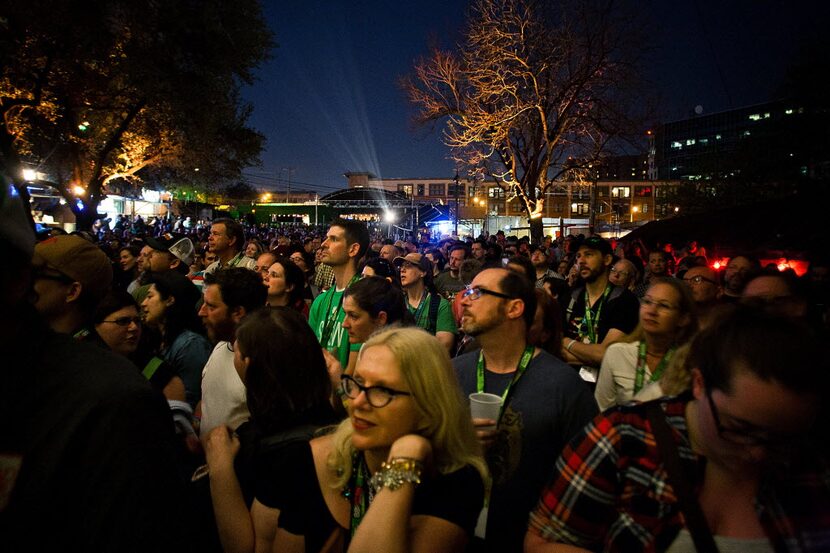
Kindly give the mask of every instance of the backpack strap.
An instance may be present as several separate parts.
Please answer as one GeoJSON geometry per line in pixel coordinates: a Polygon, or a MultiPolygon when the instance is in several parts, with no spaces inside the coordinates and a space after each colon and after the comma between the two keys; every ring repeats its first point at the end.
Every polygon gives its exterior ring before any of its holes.
{"type": "Polygon", "coordinates": [[[435,335],[437,331],[437,317],[441,299],[441,296],[437,294],[430,294],[430,298],[428,310],[428,316],[427,327],[426,329],[430,334],[435,335]]]}
{"type": "Polygon", "coordinates": [[[286,431],[277,433],[261,439],[259,445],[261,449],[270,449],[284,446],[293,443],[303,441],[307,441],[311,439],[319,426],[312,424],[306,424],[298,426],[286,431]]]}
{"type": "Polygon", "coordinates": [[[690,533],[696,549],[698,553],[718,553],[718,549],[688,476],[681,463],[676,444],[664,412],[657,400],[645,404],[646,411],[661,459],[668,475],[668,482],[675,492],[679,507],[684,516],[686,526],[690,533]]]}

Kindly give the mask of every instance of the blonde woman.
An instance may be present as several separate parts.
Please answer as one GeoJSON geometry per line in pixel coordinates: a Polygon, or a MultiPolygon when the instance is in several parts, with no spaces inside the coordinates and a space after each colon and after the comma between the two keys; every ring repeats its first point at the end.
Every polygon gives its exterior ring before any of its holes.
{"type": "Polygon", "coordinates": [[[609,345],[603,358],[595,393],[599,408],[603,411],[615,405],[623,404],[633,399],[641,400],[646,398],[638,394],[647,393],[650,400],[652,393],[660,389],[654,387],[645,392],[651,383],[659,381],[671,362],[677,348],[690,340],[698,328],[698,324],[693,301],[687,288],[682,281],[671,278],[654,280],[641,300],[640,321],[635,331],[620,342],[609,345]]]}
{"type": "Polygon", "coordinates": [[[300,446],[284,456],[283,479],[274,482],[271,489],[258,489],[256,501],[265,509],[279,513],[279,527],[273,531],[272,552],[315,552],[339,539],[348,552],[418,550],[438,553],[464,550],[482,506],[486,466],[480,453],[467,410],[454,377],[447,352],[433,336],[418,328],[393,328],[372,336],[362,347],[353,376],[343,376],[343,391],[348,400],[348,417],[333,433],[300,446]]]}

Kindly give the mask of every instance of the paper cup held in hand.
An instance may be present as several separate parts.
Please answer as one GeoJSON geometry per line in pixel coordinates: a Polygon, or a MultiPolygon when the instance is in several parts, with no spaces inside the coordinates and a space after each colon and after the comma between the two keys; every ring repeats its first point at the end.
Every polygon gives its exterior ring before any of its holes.
{"type": "Polygon", "coordinates": [[[469,393],[471,415],[474,419],[478,418],[498,420],[499,414],[503,401],[501,397],[497,395],[488,393],[469,393]]]}

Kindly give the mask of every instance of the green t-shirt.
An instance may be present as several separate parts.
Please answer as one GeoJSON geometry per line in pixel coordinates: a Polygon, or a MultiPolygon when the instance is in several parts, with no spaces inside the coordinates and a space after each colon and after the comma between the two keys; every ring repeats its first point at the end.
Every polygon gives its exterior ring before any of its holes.
{"type": "Polygon", "coordinates": [[[342,306],[342,299],[345,289],[338,291],[333,286],[317,297],[310,308],[308,321],[318,340],[324,348],[333,353],[341,363],[343,368],[347,367],[349,355],[349,346],[348,333],[342,326],[346,314],[342,306]]]}
{"type": "MultiPolygon", "coordinates": [[[[435,326],[435,332],[449,332],[456,335],[458,331],[450,304],[446,299],[440,298],[435,326]]],[[[427,293],[418,306],[414,307],[407,303],[408,309],[416,317],[416,325],[424,329],[428,329],[429,323],[429,317],[430,301],[432,294],[427,293]]]]}

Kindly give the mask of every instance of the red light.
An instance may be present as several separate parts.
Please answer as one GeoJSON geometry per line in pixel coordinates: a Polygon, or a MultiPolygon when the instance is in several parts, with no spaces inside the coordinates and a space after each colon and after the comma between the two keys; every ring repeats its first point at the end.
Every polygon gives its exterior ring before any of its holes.
{"type": "Polygon", "coordinates": [[[718,270],[720,269],[721,265],[721,264],[719,261],[715,261],[712,266],[713,269],[718,270]]]}

